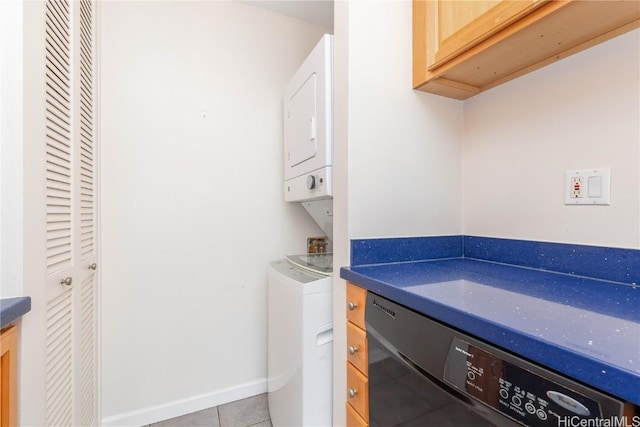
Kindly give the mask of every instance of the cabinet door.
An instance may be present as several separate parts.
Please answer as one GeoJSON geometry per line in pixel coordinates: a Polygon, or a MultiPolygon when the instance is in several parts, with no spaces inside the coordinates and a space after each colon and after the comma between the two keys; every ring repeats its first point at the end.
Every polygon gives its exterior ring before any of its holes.
{"type": "Polygon", "coordinates": [[[509,1],[497,0],[480,0],[462,1],[438,0],[426,2],[427,12],[427,38],[428,42],[427,57],[427,68],[431,70],[449,61],[456,56],[476,45],[546,2],[542,0],[509,1]]]}
{"type": "Polygon", "coordinates": [[[18,357],[17,353],[18,349],[18,337],[17,326],[13,325],[3,329],[0,333],[0,427],[9,427],[17,425],[17,409],[18,405],[17,398],[18,394],[17,387],[17,378],[18,372],[17,367],[18,357]]]}
{"type": "Polygon", "coordinates": [[[25,291],[44,304],[35,304],[30,316],[25,319],[23,338],[31,356],[25,360],[30,377],[25,383],[25,400],[20,407],[26,424],[66,426],[75,425],[89,426],[97,424],[97,303],[96,181],[95,70],[95,3],[90,0],[47,0],[25,3],[25,25],[30,36],[25,40],[29,54],[25,85],[29,90],[25,96],[25,158],[25,203],[30,209],[25,215],[25,257],[29,264],[25,269],[25,291]]]}

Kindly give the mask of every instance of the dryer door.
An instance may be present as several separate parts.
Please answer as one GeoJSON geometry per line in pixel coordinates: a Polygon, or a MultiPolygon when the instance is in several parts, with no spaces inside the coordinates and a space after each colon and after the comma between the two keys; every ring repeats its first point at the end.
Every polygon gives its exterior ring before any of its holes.
{"type": "Polygon", "coordinates": [[[286,149],[285,159],[287,172],[286,175],[295,176],[296,174],[291,174],[291,169],[315,157],[317,152],[317,141],[316,137],[317,127],[316,119],[317,109],[317,78],[316,73],[312,73],[297,90],[288,102],[285,121],[286,149]]]}

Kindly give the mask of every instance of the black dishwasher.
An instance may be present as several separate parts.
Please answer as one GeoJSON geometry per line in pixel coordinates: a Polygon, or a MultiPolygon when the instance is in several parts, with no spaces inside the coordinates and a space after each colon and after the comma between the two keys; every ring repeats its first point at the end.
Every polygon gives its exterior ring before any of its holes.
{"type": "Polygon", "coordinates": [[[585,425],[579,422],[588,419],[622,420],[623,402],[550,371],[460,332],[412,310],[369,292],[365,317],[368,343],[369,419],[371,427],[414,426],[456,427],[461,426],[529,426],[533,427],[585,425]]]}

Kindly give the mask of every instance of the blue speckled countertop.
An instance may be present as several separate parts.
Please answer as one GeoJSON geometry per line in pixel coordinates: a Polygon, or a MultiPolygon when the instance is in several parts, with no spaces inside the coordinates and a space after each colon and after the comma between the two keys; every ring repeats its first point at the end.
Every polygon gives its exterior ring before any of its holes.
{"type": "Polygon", "coordinates": [[[31,297],[15,297],[13,298],[6,298],[0,299],[0,329],[1,329],[13,322],[31,310],[31,297]]]}
{"type": "Polygon", "coordinates": [[[341,268],[341,277],[376,293],[534,362],[633,403],[640,404],[640,288],[633,285],[468,258],[436,259],[363,265],[341,268]]]}

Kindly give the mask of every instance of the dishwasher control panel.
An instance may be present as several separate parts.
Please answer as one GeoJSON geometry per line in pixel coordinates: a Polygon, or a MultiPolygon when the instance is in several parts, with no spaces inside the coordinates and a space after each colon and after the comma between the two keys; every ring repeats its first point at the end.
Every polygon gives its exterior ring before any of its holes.
{"type": "Polygon", "coordinates": [[[579,419],[603,419],[599,403],[595,400],[559,384],[548,378],[516,365],[459,338],[453,337],[446,360],[443,379],[465,395],[480,401],[518,422],[526,426],[537,427],[565,425],[581,425],[579,419]]]}

